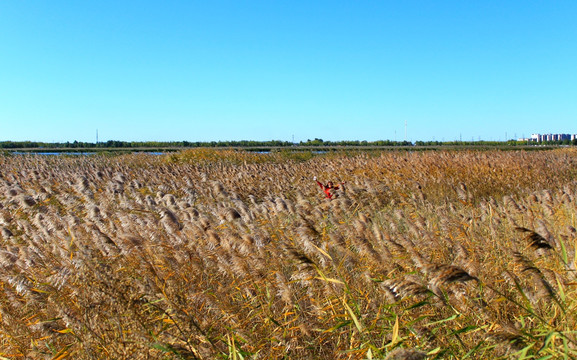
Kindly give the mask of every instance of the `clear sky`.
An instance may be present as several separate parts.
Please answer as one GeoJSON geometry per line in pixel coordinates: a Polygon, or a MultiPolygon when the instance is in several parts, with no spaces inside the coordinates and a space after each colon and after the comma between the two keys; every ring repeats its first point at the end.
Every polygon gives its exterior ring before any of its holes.
{"type": "Polygon", "coordinates": [[[0,0],[0,141],[95,142],[98,129],[99,140],[146,141],[293,140],[404,140],[468,140],[501,140],[538,133],[577,133],[577,1],[424,1],[340,1],[212,0],[152,1],[146,0],[52,1],[0,0]]]}

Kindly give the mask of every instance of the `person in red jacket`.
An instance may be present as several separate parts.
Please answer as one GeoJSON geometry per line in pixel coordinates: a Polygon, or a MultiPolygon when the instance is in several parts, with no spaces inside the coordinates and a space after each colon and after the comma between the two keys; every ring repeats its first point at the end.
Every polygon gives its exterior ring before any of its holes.
{"type": "Polygon", "coordinates": [[[319,185],[326,195],[326,198],[330,199],[334,199],[332,198],[335,197],[335,191],[340,189],[341,187],[344,191],[344,185],[345,181],[337,185],[334,185],[332,181],[330,181],[325,185],[324,185],[320,182],[317,180],[316,176],[312,179],[319,185]]]}

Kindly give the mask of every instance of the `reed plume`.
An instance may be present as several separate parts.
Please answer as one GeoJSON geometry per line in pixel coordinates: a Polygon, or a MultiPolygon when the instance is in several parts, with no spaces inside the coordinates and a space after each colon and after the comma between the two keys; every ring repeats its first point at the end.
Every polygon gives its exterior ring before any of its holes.
{"type": "Polygon", "coordinates": [[[422,360],[428,357],[426,353],[418,350],[410,349],[406,349],[400,348],[394,350],[388,354],[385,360],[422,360]]]}
{"type": "Polygon", "coordinates": [[[521,227],[517,227],[514,229],[525,234],[524,240],[528,243],[528,246],[536,250],[543,249],[554,249],[550,244],[544,237],[537,233],[529,229],[521,227]]]}

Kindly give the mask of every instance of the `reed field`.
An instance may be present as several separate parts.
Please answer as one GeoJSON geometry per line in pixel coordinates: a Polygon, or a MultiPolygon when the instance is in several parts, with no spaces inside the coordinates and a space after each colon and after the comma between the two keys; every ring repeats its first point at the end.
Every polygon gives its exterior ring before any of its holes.
{"type": "Polygon", "coordinates": [[[400,360],[435,359],[577,359],[577,150],[569,148],[543,151],[440,151],[338,152],[322,154],[283,151],[264,154],[230,150],[193,149],[161,156],[144,154],[68,156],[0,155],[0,359],[377,359],[400,360]],[[333,200],[327,199],[313,179],[346,183],[333,200]]]}

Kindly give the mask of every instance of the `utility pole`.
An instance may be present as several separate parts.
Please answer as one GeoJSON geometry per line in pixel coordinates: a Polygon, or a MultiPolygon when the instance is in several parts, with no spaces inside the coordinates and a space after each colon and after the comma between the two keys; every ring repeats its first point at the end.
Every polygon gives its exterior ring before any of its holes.
{"type": "Polygon", "coordinates": [[[99,141],[98,136],[98,129],[96,129],[96,143],[97,145],[99,141]]]}

